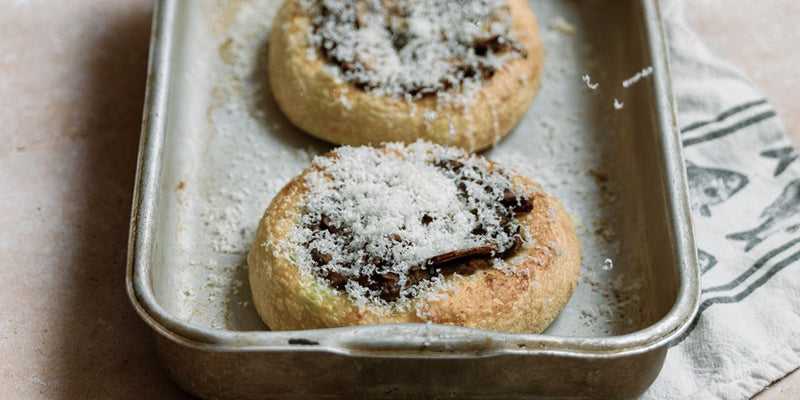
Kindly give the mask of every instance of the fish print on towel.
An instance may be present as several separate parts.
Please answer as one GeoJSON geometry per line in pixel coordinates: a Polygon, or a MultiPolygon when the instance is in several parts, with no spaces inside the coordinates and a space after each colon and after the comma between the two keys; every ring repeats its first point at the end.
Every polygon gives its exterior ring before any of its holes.
{"type": "Polygon", "coordinates": [[[772,176],[778,176],[793,162],[800,156],[795,149],[793,145],[764,151],[759,154],[763,157],[777,159],[778,163],[772,176]]]}
{"type": "Polygon", "coordinates": [[[786,186],[778,197],[760,214],[759,218],[764,220],[761,224],[753,229],[747,231],[729,234],[725,237],[730,240],[746,242],[744,250],[748,252],[768,237],[776,233],[784,231],[791,233],[797,232],[800,228],[800,178],[792,181],[786,186]]]}
{"type": "Polygon", "coordinates": [[[705,273],[717,264],[717,259],[713,255],[706,252],[701,249],[697,249],[698,261],[701,273],[705,273]]]}
{"type": "Polygon", "coordinates": [[[734,171],[701,167],[692,163],[687,160],[686,167],[692,209],[706,217],[711,217],[710,206],[718,204],[723,202],[741,190],[749,182],[747,176],[734,171]]]}
{"type": "Polygon", "coordinates": [[[727,304],[736,303],[746,298],[761,287],[784,269],[791,266],[796,266],[800,258],[800,237],[795,237],[771,249],[766,249],[758,259],[753,260],[749,268],[734,276],[722,277],[716,277],[719,282],[711,285],[704,285],[701,295],[697,315],[686,331],[671,342],[672,346],[677,345],[689,336],[700,320],[704,311],[716,304],[727,304]]]}
{"type": "Polygon", "coordinates": [[[777,116],[775,112],[764,99],[757,99],[733,107],[724,111],[714,118],[695,122],[681,128],[682,143],[684,148],[719,139],[747,130],[751,130],[765,121],[768,121],[777,116]]]}

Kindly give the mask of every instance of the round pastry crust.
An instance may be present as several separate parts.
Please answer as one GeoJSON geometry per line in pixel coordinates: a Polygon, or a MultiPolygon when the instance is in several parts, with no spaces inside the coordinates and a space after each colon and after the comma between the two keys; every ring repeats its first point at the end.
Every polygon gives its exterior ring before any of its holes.
{"type": "Polygon", "coordinates": [[[409,101],[401,97],[381,96],[368,93],[352,84],[335,78],[323,68],[329,62],[320,56],[309,60],[309,46],[307,31],[311,23],[309,17],[303,13],[297,0],[286,0],[274,20],[270,38],[268,67],[271,91],[279,107],[292,123],[309,134],[332,143],[352,145],[376,145],[386,142],[413,142],[419,139],[475,151],[488,147],[506,135],[523,116],[539,87],[544,58],[544,49],[540,40],[536,19],[525,0],[507,0],[512,19],[511,29],[517,42],[523,47],[527,55],[509,60],[486,81],[467,110],[453,104],[437,104],[436,96],[428,96],[409,101]],[[428,119],[422,115],[427,110],[436,111],[435,117],[428,119]]]}
{"type": "Polygon", "coordinates": [[[285,240],[300,219],[302,199],[307,192],[305,176],[314,169],[313,165],[286,185],[273,200],[261,220],[248,259],[250,284],[255,306],[262,319],[273,330],[296,330],[385,323],[428,322],[518,333],[540,333],[551,323],[570,298],[574,290],[581,262],[579,243],[571,218],[555,198],[546,194],[532,179],[513,173],[512,180],[520,192],[529,196],[533,205],[533,210],[515,220],[527,228],[530,234],[521,249],[505,261],[516,268],[516,272],[510,273],[493,268],[479,270],[467,276],[452,275],[445,278],[450,289],[442,289],[448,296],[417,296],[407,310],[376,309],[356,306],[344,291],[333,290],[321,280],[304,278],[298,266],[278,252],[275,244],[285,240]]]}

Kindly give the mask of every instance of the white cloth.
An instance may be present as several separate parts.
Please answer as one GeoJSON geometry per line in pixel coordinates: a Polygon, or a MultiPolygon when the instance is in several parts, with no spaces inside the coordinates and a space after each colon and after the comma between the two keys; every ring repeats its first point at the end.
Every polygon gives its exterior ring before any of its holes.
{"type": "Polygon", "coordinates": [[[748,399],[768,385],[800,366],[800,161],[773,109],[752,84],[738,69],[710,54],[684,22],[682,1],[664,1],[662,4],[670,50],[671,71],[687,168],[695,231],[702,273],[701,311],[690,331],[674,342],[668,353],[662,373],[641,399],[748,399]]]}

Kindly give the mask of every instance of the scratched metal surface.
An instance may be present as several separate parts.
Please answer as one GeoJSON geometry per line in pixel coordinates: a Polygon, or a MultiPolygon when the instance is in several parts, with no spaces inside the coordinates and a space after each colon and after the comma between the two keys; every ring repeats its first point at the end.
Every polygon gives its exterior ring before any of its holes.
{"type": "MultiPolygon", "coordinates": [[[[265,0],[198,1],[160,1],[151,53],[150,77],[132,233],[128,286],[135,306],[153,327],[171,340],[158,341],[165,360],[175,361],[195,357],[185,339],[242,355],[242,348],[307,354],[286,345],[291,337],[319,343],[314,350],[351,354],[386,351],[422,357],[445,353],[451,356],[497,355],[515,351],[515,356],[563,356],[625,360],[629,355],[653,352],[646,364],[657,372],[666,341],[689,319],[696,305],[696,270],[683,174],[676,141],[663,46],[655,3],[648,1],[576,1],[530,0],[547,50],[541,91],[517,128],[484,155],[527,173],[560,199],[577,224],[584,263],[575,295],[544,335],[514,335],[441,326],[407,325],[307,331],[301,333],[269,332],[252,307],[244,260],[260,216],[274,194],[309,163],[311,157],[333,147],[299,132],[279,113],[269,93],[265,60],[270,23],[280,2],[265,0]],[[656,72],[625,88],[622,83],[651,65],[656,72]],[[596,90],[581,79],[587,74],[596,90]]],[[[191,368],[176,377],[185,386],[194,380],[191,368]]],[[[634,390],[643,384],[637,381],[620,390],[634,390]]],[[[204,396],[212,389],[191,390],[204,396]]],[[[539,394],[571,394],[545,390],[539,394]]]]}

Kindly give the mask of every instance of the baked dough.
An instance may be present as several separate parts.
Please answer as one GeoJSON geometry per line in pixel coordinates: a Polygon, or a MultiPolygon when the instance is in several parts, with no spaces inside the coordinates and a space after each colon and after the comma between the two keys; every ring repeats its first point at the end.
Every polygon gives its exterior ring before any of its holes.
{"type": "MultiPolygon", "coordinates": [[[[547,194],[530,178],[514,173],[506,173],[497,164],[459,150],[420,142],[407,146],[395,143],[381,148],[362,147],[358,148],[343,147],[315,160],[310,167],[286,185],[273,200],[262,218],[248,258],[250,283],[255,306],[262,319],[273,330],[295,330],[384,323],[429,322],[509,332],[539,333],[547,327],[566,304],[574,290],[581,260],[578,240],[570,217],[555,198],[547,194]],[[346,182],[361,179],[380,167],[371,166],[373,154],[382,155],[375,165],[396,162],[385,170],[411,171],[419,167],[410,162],[406,168],[396,168],[407,160],[421,158],[455,160],[460,164],[483,166],[487,171],[498,171],[508,177],[519,199],[528,199],[530,207],[521,214],[515,212],[512,222],[521,227],[523,242],[502,262],[494,260],[494,266],[462,274],[437,275],[437,282],[428,284],[410,296],[389,301],[376,297],[369,299],[353,295],[353,291],[336,289],[331,280],[323,278],[308,255],[309,249],[296,237],[305,228],[301,222],[315,204],[311,199],[319,186],[336,179],[330,174],[342,174],[341,170],[356,169],[346,182]]],[[[359,204],[353,208],[379,212],[383,206],[387,211],[381,218],[391,219],[425,203],[428,189],[422,180],[390,183],[395,187],[404,185],[419,193],[419,199],[409,198],[398,199],[395,191],[384,192],[390,204],[359,204]],[[391,210],[405,204],[406,210],[391,210]]],[[[364,185],[363,190],[374,194],[362,198],[364,203],[385,199],[371,186],[364,185]]],[[[439,237],[432,233],[425,241],[457,242],[458,238],[439,237]]],[[[341,197],[357,198],[351,187],[343,190],[341,197]]],[[[426,172],[434,175],[419,177],[437,181],[436,172],[426,172]]],[[[398,179],[417,176],[412,173],[396,175],[398,179]]],[[[439,181],[432,183],[444,194],[443,185],[439,181]]],[[[419,249],[405,248],[402,257],[419,249]]],[[[338,226],[339,230],[353,228],[338,226]]],[[[448,215],[459,214],[448,210],[448,215]]]]}
{"type": "MultiPolygon", "coordinates": [[[[286,0],[272,25],[268,62],[271,90],[279,107],[292,123],[311,135],[336,144],[363,145],[397,141],[411,143],[419,139],[475,151],[488,147],[508,133],[523,116],[539,87],[544,55],[535,17],[525,0],[507,0],[510,21],[507,27],[513,40],[513,55],[502,59],[502,65],[492,71],[491,77],[477,80],[477,91],[466,88],[440,90],[426,95],[401,93],[381,94],[385,88],[360,89],[356,84],[341,77],[342,68],[329,60],[309,39],[315,28],[308,11],[302,4],[317,4],[319,0],[302,3],[297,0],[286,0]]],[[[473,3],[502,3],[506,0],[474,0],[473,3]]],[[[383,0],[383,3],[404,3],[412,0],[383,0]]],[[[436,0],[445,4],[451,0],[436,0]]],[[[449,7],[468,7],[454,4],[449,7]]],[[[418,75],[428,74],[419,70],[418,75]]]]}

